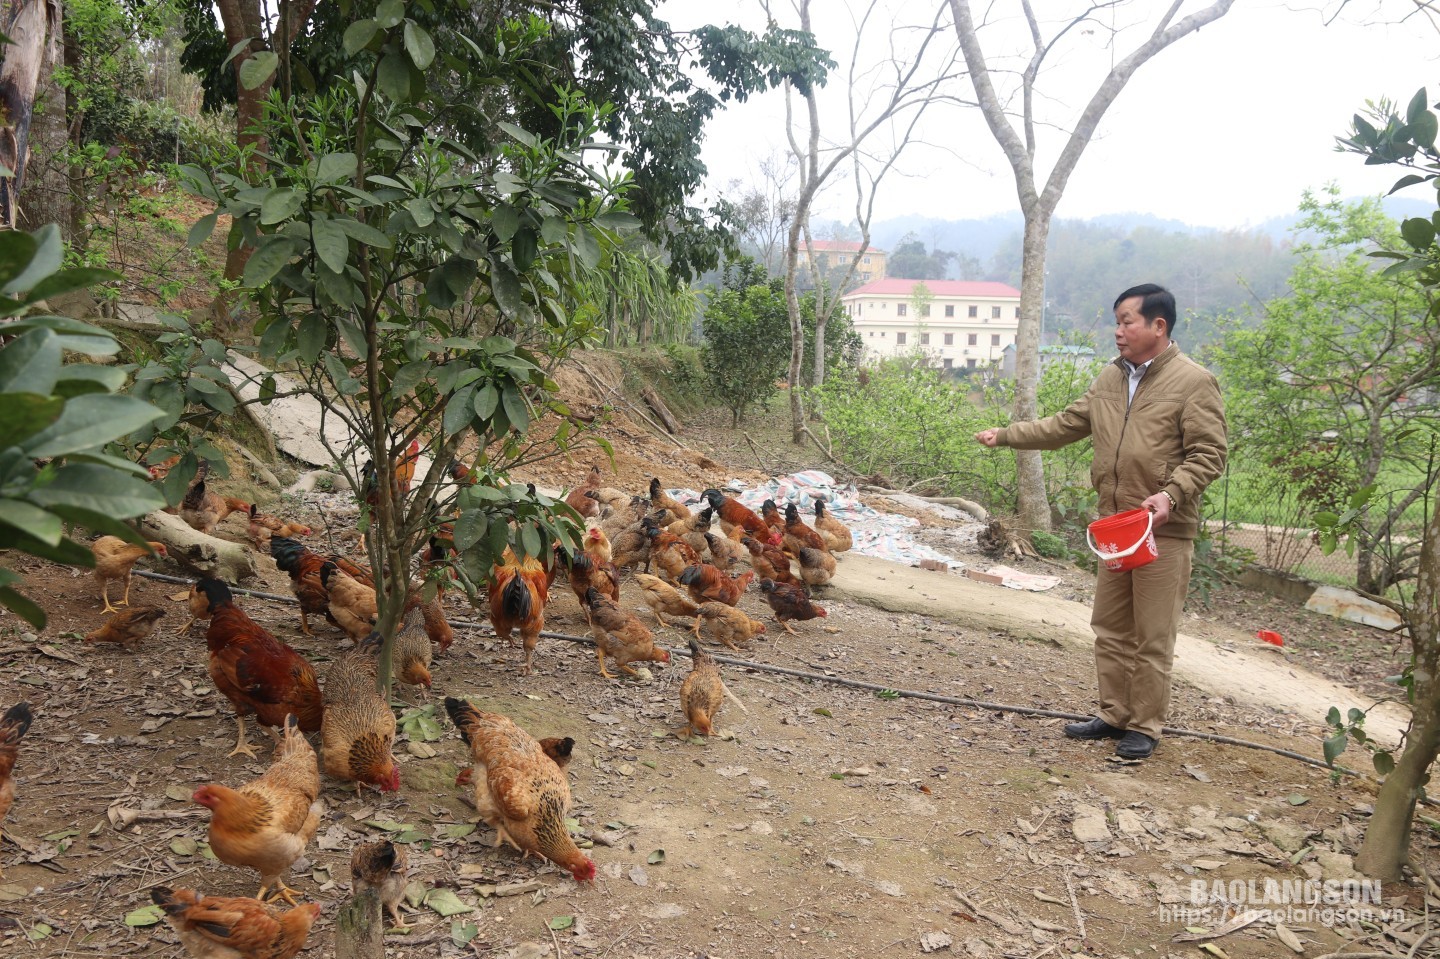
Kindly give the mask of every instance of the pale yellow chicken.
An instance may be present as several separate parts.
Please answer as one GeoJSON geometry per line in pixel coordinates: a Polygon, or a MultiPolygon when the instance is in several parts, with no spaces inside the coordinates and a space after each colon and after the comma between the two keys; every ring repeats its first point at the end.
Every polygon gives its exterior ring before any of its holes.
{"type": "Polygon", "coordinates": [[[328,593],[328,608],[336,623],[353,639],[357,642],[365,638],[373,631],[378,615],[375,590],[359,582],[347,574],[332,562],[327,561],[320,569],[321,582],[328,593]]]}
{"type": "Polygon", "coordinates": [[[643,591],[643,597],[658,622],[662,625],[677,625],[667,620],[665,616],[692,619],[698,614],[698,605],[658,577],[642,573],[634,573],[634,579],[643,591]]]}
{"type": "Polygon", "coordinates": [[[294,862],[301,857],[319,827],[324,806],[318,801],[321,783],[316,755],[291,715],[287,717],[283,735],[276,747],[276,760],[263,776],[237,789],[215,784],[200,786],[191,799],[213,811],[208,836],[211,849],[220,861],[236,866],[255,869],[260,873],[261,887],[255,898],[264,900],[266,892],[272,890],[294,906],[294,892],[282,880],[294,862]]]}
{"type": "Polygon", "coordinates": [[[693,629],[697,637],[701,635],[702,623],[712,638],[733,650],[739,651],[740,647],[737,642],[748,643],[753,636],[766,633],[766,626],[750,617],[740,609],[720,602],[707,602],[699,605],[698,612],[693,629]]]}
{"type": "Polygon", "coordinates": [[[132,544],[114,536],[101,536],[90,547],[95,559],[94,577],[99,584],[104,605],[103,612],[112,613],[118,612],[117,606],[112,605],[108,597],[108,585],[115,580],[123,581],[124,592],[118,606],[127,606],[133,568],[138,560],[148,555],[166,556],[166,547],[160,542],[147,542],[142,545],[132,544]]]}

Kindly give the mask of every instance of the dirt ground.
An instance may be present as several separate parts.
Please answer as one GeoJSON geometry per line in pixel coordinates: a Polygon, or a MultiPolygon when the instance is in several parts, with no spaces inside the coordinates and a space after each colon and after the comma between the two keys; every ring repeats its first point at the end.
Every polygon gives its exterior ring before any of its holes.
{"type": "MultiPolygon", "coordinates": [[[[719,738],[682,742],[677,690],[688,667],[682,655],[644,682],[602,680],[590,650],[558,639],[543,640],[532,677],[518,676],[518,655],[478,629],[460,628],[427,704],[401,702],[401,792],[357,800],[353,791],[327,781],[327,819],[289,883],[324,908],[306,955],[332,955],[334,913],[347,894],[352,844],[383,833],[409,844],[417,904],[431,890],[453,890],[466,912],[442,918],[436,900],[410,908],[411,934],[389,939],[391,956],[723,957],[953,954],[965,956],[1196,956],[1200,942],[1174,940],[1190,926],[1215,932],[1227,915],[1179,916],[1196,883],[1346,878],[1374,795],[1370,786],[1266,752],[1187,739],[1167,739],[1144,765],[1113,763],[1105,746],[1064,741],[1060,721],[926,702],[727,665],[726,681],[749,711],[726,705],[719,738]],[[453,781],[468,754],[440,710],[438,733],[419,722],[448,694],[469,696],[542,735],[575,736],[573,824],[601,869],[596,884],[580,887],[557,869],[498,850],[453,781]]],[[[167,607],[163,631],[134,654],[79,641],[100,619],[90,577],[37,562],[19,564],[53,623],[41,636],[0,617],[0,705],[28,698],[37,715],[16,770],[18,793],[0,850],[0,952],[36,956],[180,956],[169,928],[133,914],[159,882],[230,895],[253,894],[255,875],[213,861],[204,844],[207,814],[188,799],[202,782],[241,783],[267,764],[226,757],[235,733],[230,705],[209,683],[202,635],[176,636],[185,617],[176,586],[136,577],[131,601],[167,607]]],[[[1052,710],[1088,712],[1093,700],[1093,668],[1085,650],[996,630],[978,613],[973,618],[902,614],[824,598],[830,614],[790,637],[773,628],[740,655],[753,662],[904,689],[1052,710]]],[[[1311,670],[1379,693],[1398,662],[1394,643],[1373,630],[1336,623],[1239,590],[1188,612],[1185,630],[1228,642],[1262,616],[1311,670]]],[[[709,426],[686,436],[683,451],[630,420],[616,430],[616,485],[638,492],[649,476],[694,487],[796,465],[764,442],[747,462],[709,426]]],[[[1233,701],[1224,690],[1176,687],[1171,722],[1319,755],[1320,717],[1233,701]]],[[[1423,885],[1386,884],[1382,907],[1406,911],[1368,928],[1309,915],[1286,928],[1312,958],[1356,940],[1404,953],[1425,930],[1423,885]]],[[[294,605],[241,596],[241,606],[324,671],[341,646],[338,632],[301,635],[294,605]]],[[[1274,923],[1257,921],[1213,941],[1232,959],[1289,954],[1274,923]]],[[[547,612],[547,629],[574,636],[585,631],[573,594],[559,584],[547,612]]],[[[601,457],[577,456],[523,478],[566,485],[601,457]]],[[[1414,851],[1434,874],[1438,858],[1434,836],[1417,829],[1414,851]]],[[[1087,576],[1067,571],[1057,593],[1084,603],[1087,576]]],[[[265,581],[246,586],[288,595],[288,580],[264,559],[265,581]]],[[[759,619],[770,613],[753,591],[741,605],[759,619]]],[[[678,653],[686,636],[668,628],[657,634],[678,653]]],[[[485,620],[452,598],[452,619],[485,620]]]]}

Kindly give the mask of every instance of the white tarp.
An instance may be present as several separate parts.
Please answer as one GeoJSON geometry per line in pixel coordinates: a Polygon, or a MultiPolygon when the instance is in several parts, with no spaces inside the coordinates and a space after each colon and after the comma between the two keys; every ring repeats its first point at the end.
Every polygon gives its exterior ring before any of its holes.
{"type": "MultiPolygon", "coordinates": [[[[850,529],[854,541],[853,552],[906,565],[915,565],[924,558],[944,563],[952,569],[962,569],[965,563],[915,540],[914,535],[921,525],[917,519],[896,514],[882,513],[863,504],[854,486],[842,487],[829,475],[821,470],[811,469],[773,479],[754,487],[735,479],[722,490],[758,513],[765,499],[773,499],[782,511],[787,503],[794,503],[805,521],[813,525],[815,500],[824,500],[828,511],[850,529]]],[[[669,494],[688,506],[700,504],[700,490],[670,489],[669,494]]]]}

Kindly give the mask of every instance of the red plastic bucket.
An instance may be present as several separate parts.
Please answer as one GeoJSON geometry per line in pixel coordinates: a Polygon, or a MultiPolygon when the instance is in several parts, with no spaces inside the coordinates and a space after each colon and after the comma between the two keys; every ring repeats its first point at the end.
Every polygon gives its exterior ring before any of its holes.
{"type": "Polygon", "coordinates": [[[1153,515],[1148,509],[1135,509],[1100,519],[1090,524],[1087,530],[1087,544],[1108,570],[1117,572],[1133,570],[1158,559],[1158,550],[1153,533],[1153,515]]]}

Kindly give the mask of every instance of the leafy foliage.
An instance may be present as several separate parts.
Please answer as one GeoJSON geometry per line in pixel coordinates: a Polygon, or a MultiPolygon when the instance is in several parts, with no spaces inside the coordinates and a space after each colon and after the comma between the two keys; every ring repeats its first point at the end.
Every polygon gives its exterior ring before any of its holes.
{"type": "MultiPolygon", "coordinates": [[[[703,323],[705,342],[701,350],[701,361],[715,395],[732,414],[732,426],[739,426],[746,410],[757,404],[763,409],[776,394],[778,381],[784,377],[788,364],[788,350],[783,350],[790,330],[784,291],[775,283],[751,285],[743,289],[723,289],[706,306],[703,323]]],[[[809,313],[813,319],[813,300],[809,313]]]]}
{"type": "MultiPolygon", "coordinates": [[[[742,258],[726,270],[725,287],[714,296],[706,307],[703,325],[705,339],[700,358],[715,395],[732,412],[732,424],[739,425],[746,410],[757,403],[764,409],[776,393],[777,383],[785,378],[789,362],[790,319],[782,279],[768,279],[763,268],[750,258],[742,258]]],[[[826,369],[832,371],[854,363],[860,353],[861,341],[846,317],[832,317],[826,340],[826,369]]],[[[813,341],[816,322],[814,293],[800,297],[802,324],[807,341],[813,341]]],[[[810,372],[806,371],[801,386],[809,385],[810,372]]]]}
{"type": "MultiPolygon", "coordinates": [[[[1395,680],[1404,688],[1413,715],[1397,760],[1391,752],[1375,752],[1375,770],[1385,776],[1356,866],[1365,873],[1386,879],[1397,878],[1409,856],[1410,830],[1417,799],[1423,796],[1437,752],[1436,725],[1440,720],[1440,534],[1440,514],[1430,510],[1421,539],[1420,560],[1413,602],[1400,608],[1411,642],[1412,655],[1408,670],[1395,680]]],[[[1440,185],[1440,155],[1435,146],[1440,125],[1423,88],[1411,98],[1403,118],[1383,102],[1373,113],[1379,127],[1357,114],[1349,137],[1340,139],[1342,147],[1365,155],[1368,163],[1399,163],[1424,172],[1405,175],[1393,189],[1429,182],[1440,185]]],[[[1427,308],[1406,336],[1436,341],[1436,319],[1440,312],[1434,294],[1440,287],[1440,250],[1435,246],[1436,225],[1440,225],[1439,209],[1429,218],[1407,218],[1400,231],[1406,251],[1398,242],[1376,252],[1375,256],[1396,261],[1384,272],[1388,277],[1416,279],[1427,297],[1427,308]]],[[[1356,735],[1366,713],[1352,709],[1344,721],[1335,708],[1326,719],[1336,732],[1324,742],[1326,760],[1333,763],[1351,738],[1365,739],[1356,735]]],[[[1362,490],[1351,503],[1355,517],[1335,516],[1335,527],[1345,519],[1358,520],[1368,494],[1362,490]]],[[[1433,495],[1440,480],[1431,474],[1428,495],[1433,495]]]]}
{"type": "Polygon", "coordinates": [[[972,440],[973,433],[992,424],[997,413],[973,403],[967,393],[920,359],[899,357],[859,370],[847,370],[830,377],[816,392],[838,457],[860,474],[881,474],[900,486],[923,485],[954,494],[973,496],[979,489],[991,503],[1007,499],[1008,477],[1013,474],[1013,455],[1008,450],[984,451],[972,440]]]}
{"type": "MultiPolygon", "coordinates": [[[[66,565],[90,567],[95,563],[90,550],[65,534],[66,523],[140,543],[138,536],[120,520],[138,516],[164,504],[145,482],[146,470],[106,452],[107,445],[163,416],[163,411],[137,398],[117,394],[127,380],[124,369],[85,362],[65,362],[65,353],[112,357],[120,347],[108,332],[64,317],[26,314],[44,299],[114,278],[112,274],[90,269],[60,270],[63,254],[59,230],[51,224],[32,234],[15,231],[0,232],[0,315],[6,336],[0,347],[0,550],[15,550],[66,565]]],[[[16,588],[22,577],[0,566],[0,603],[36,626],[45,626],[45,612],[16,588]]]]}
{"type": "Polygon", "coordinates": [[[1213,353],[1226,396],[1236,467],[1272,475],[1292,486],[1314,512],[1339,512],[1353,490],[1377,484],[1384,470],[1400,469],[1412,478],[1384,510],[1371,510],[1357,525],[1362,590],[1379,593],[1395,582],[1413,577],[1417,556],[1413,550],[1388,560],[1379,549],[1425,491],[1440,379],[1440,325],[1433,321],[1434,300],[1412,273],[1379,270],[1370,252],[1404,242],[1374,200],[1344,204],[1333,187],[1324,196],[1305,195],[1300,228],[1314,238],[1298,245],[1290,296],[1270,300],[1258,328],[1231,327],[1213,353]]]}
{"type": "MultiPolygon", "coordinates": [[[[453,70],[476,76],[508,75],[546,35],[539,21],[508,26],[496,58],[471,45],[468,60],[434,61],[434,40],[397,0],[387,0],[347,30],[347,45],[367,67],[303,102],[272,99],[264,131],[271,142],[299,145],[270,157],[268,185],[250,186],[238,159],[213,170],[186,168],[195,190],[218,205],[192,232],[192,243],[202,242],[222,213],[231,216],[230,243],[254,247],[241,280],[259,309],[259,354],[293,373],[324,409],[318,435],[353,488],[365,491],[362,521],[378,581],[382,633],[391,636],[407,591],[410,556],[433,535],[455,545],[461,581],[473,594],[507,546],[522,555],[542,555],[556,540],[576,545],[578,533],[570,509],[507,479],[509,469],[567,448],[582,425],[556,397],[549,369],[601,328],[591,300],[612,252],[637,222],[625,207],[626,178],[614,179],[586,162],[604,114],[572,92],[555,93],[559,136],[546,139],[507,123],[493,154],[479,157],[449,136],[449,121],[475,107],[445,102],[429,78],[453,70]],[[398,466],[414,443],[429,466],[407,491],[396,480],[398,466]],[[542,440],[529,436],[530,425],[549,414],[557,427],[542,440]],[[331,434],[337,423],[351,439],[340,443],[331,434]],[[462,449],[473,451],[470,466],[461,466],[462,449]]],[[[258,385],[262,402],[275,395],[277,384],[270,376],[258,385]]],[[[388,685],[388,639],[380,681],[388,685]]]]}
{"type": "MultiPolygon", "coordinates": [[[[705,125],[722,105],[789,82],[803,89],[822,83],[833,63],[809,35],[771,25],[760,35],[729,25],[679,31],[655,16],[655,0],[563,0],[557,3],[474,4],[461,0],[411,4],[405,15],[428,38],[439,62],[468,57],[474,44],[507,72],[489,73],[404,71],[394,58],[385,73],[428,88],[449,103],[482,104],[484,112],[452,121],[456,139],[481,157],[504,138],[499,122],[511,122],[547,139],[563,137],[563,115],[555,113],[557,89],[579,92],[588,102],[613,106],[601,119],[601,131],[620,146],[618,159],[633,175],[631,206],[647,238],[664,248],[674,275],[687,279],[715,265],[721,250],[730,246],[730,205],[722,199],[704,208],[689,200],[703,184],[706,168],[700,159],[705,125]],[[530,16],[543,28],[543,36],[519,57],[508,47],[505,22],[530,16]]],[[[307,33],[296,39],[291,63],[301,87],[322,94],[347,75],[360,31],[347,4],[317,4],[307,33]]],[[[204,78],[208,108],[236,97],[232,72],[215,67],[230,52],[206,2],[187,0],[187,67],[204,78]]]]}

